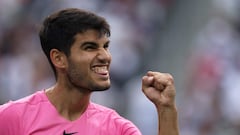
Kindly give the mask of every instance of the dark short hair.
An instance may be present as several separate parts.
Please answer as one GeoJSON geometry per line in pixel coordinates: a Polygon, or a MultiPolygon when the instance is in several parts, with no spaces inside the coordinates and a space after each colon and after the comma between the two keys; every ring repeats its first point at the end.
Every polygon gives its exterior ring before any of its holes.
{"type": "Polygon", "coordinates": [[[52,14],[45,19],[41,28],[40,27],[39,35],[42,49],[47,57],[49,62],[53,69],[55,75],[56,77],[56,70],[51,61],[50,57],[50,53],[51,49],[59,49],[57,50],[64,52],[68,57],[70,54],[70,49],[72,45],[75,41],[75,37],[77,33],[82,33],[90,29],[91,29],[95,30],[99,32],[100,36],[103,34],[109,37],[111,35],[110,28],[110,27],[107,21],[102,17],[95,14],[91,12],[80,9],[74,8],[69,8],[67,9],[61,10],[52,14]]]}

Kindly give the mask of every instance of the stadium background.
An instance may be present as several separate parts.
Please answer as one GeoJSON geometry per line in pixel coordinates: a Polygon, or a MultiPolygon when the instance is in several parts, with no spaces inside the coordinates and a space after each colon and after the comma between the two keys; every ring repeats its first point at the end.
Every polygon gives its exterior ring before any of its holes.
{"type": "Polygon", "coordinates": [[[112,29],[111,45],[110,49],[113,56],[113,60],[111,69],[112,81],[112,86],[110,90],[102,93],[94,93],[92,100],[115,109],[123,116],[133,121],[140,129],[144,135],[152,135],[156,134],[157,124],[157,118],[154,106],[145,98],[141,92],[141,76],[149,70],[154,70],[162,72],[168,72],[174,75],[177,92],[177,98],[176,100],[179,112],[179,118],[180,130],[182,135],[240,135],[240,94],[240,59],[239,46],[240,42],[239,37],[239,10],[240,0],[111,0],[17,0],[0,0],[0,105],[10,100],[15,100],[47,87],[51,86],[54,82],[53,74],[41,49],[37,31],[39,26],[44,18],[50,13],[59,9],[70,7],[75,7],[90,10],[104,16],[110,22],[112,29]]]}

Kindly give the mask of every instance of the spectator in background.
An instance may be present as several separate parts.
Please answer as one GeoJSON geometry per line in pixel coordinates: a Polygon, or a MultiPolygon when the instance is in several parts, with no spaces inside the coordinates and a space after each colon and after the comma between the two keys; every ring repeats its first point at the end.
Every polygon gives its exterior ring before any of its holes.
{"type": "MultiPolygon", "coordinates": [[[[187,71],[189,74],[187,81],[187,89],[185,93],[184,100],[183,112],[181,112],[183,121],[181,124],[183,127],[183,133],[187,135],[208,135],[223,134],[227,134],[236,135],[231,133],[226,130],[222,131],[220,127],[225,127],[226,122],[222,116],[223,112],[225,116],[229,117],[233,116],[226,112],[232,112],[230,108],[235,108],[235,110],[238,108],[232,106],[232,103],[239,104],[235,99],[233,102],[227,102],[234,98],[229,96],[235,94],[232,94],[238,90],[237,83],[236,74],[234,72],[238,70],[230,71],[231,67],[235,67],[230,61],[237,51],[239,41],[238,38],[238,34],[233,28],[231,24],[227,21],[220,17],[215,17],[207,24],[206,28],[201,31],[197,38],[196,46],[194,46],[189,64],[188,65],[187,71]],[[231,88],[236,88],[235,90],[231,88]],[[235,75],[233,76],[233,72],[235,75]]],[[[233,119],[237,119],[235,114],[233,119]]]]}
{"type": "Polygon", "coordinates": [[[221,126],[225,127],[230,128],[230,132],[234,133],[234,135],[236,135],[240,134],[240,106],[239,98],[240,100],[240,82],[239,84],[240,78],[240,52],[239,54],[240,48],[236,48],[233,52],[233,56],[228,62],[228,64],[224,75],[221,82],[222,89],[221,94],[221,102],[220,100],[221,106],[222,118],[226,123],[221,126]]]}

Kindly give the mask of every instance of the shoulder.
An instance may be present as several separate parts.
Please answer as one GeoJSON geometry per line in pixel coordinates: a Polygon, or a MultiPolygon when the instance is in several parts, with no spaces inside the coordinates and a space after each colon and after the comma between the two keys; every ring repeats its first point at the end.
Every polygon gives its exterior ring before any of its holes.
{"type": "Polygon", "coordinates": [[[113,120],[117,122],[119,121],[120,123],[120,121],[124,122],[128,122],[130,120],[128,120],[117,113],[114,109],[101,105],[94,103],[90,103],[90,104],[87,110],[88,114],[87,115],[89,116],[94,115],[98,115],[102,117],[102,118],[109,119],[113,120]]]}
{"type": "Polygon", "coordinates": [[[101,112],[114,112],[116,111],[108,107],[98,104],[91,102],[90,103],[88,109],[91,110],[93,110],[101,112]]]}
{"type": "Polygon", "coordinates": [[[9,102],[2,105],[0,105],[0,128],[1,126],[0,134],[9,135],[17,134],[22,135],[24,131],[23,131],[24,129],[23,124],[25,117],[30,117],[28,116],[24,116],[26,115],[25,112],[29,110],[29,107],[31,110],[31,106],[34,106],[43,100],[42,96],[41,96],[43,92],[37,92],[27,97],[14,101],[9,101],[9,102]]]}
{"type": "Polygon", "coordinates": [[[16,105],[11,101],[5,104],[0,106],[0,127],[1,127],[8,124],[9,123],[16,123],[21,120],[19,120],[19,119],[21,115],[20,112],[22,111],[20,106],[20,109],[18,105],[16,105]]]}
{"type": "Polygon", "coordinates": [[[113,117],[113,116],[117,117],[121,117],[115,110],[105,106],[98,104],[90,102],[90,103],[87,109],[87,114],[89,117],[98,115],[102,117],[113,117]]]}
{"type": "Polygon", "coordinates": [[[19,108],[12,101],[0,106],[0,128],[1,126],[0,134],[8,135],[9,134],[22,133],[20,132],[21,126],[21,116],[20,111],[21,113],[21,108],[19,108]]]}
{"type": "Polygon", "coordinates": [[[40,95],[43,93],[40,91],[38,92],[37,92],[31,95],[15,101],[9,101],[9,102],[2,105],[0,105],[0,120],[5,119],[16,119],[20,117],[26,110],[28,106],[35,105],[42,101],[43,100],[40,95]]]}
{"type": "Polygon", "coordinates": [[[90,116],[95,119],[99,119],[99,121],[104,122],[102,123],[109,125],[107,126],[112,128],[110,129],[115,132],[116,131],[125,135],[141,135],[141,134],[139,130],[135,125],[134,123],[118,114],[115,110],[112,109],[98,104],[92,103],[90,103],[88,110],[93,112],[92,113],[91,115],[88,114],[88,116],[90,116]]]}

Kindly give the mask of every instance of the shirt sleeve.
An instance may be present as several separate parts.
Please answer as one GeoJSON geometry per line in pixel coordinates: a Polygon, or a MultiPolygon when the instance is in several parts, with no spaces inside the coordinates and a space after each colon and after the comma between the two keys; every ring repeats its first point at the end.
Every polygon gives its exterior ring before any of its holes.
{"type": "Polygon", "coordinates": [[[124,118],[114,111],[112,114],[112,117],[119,133],[118,135],[142,135],[140,131],[135,124],[134,124],[129,120],[124,118]]]}
{"type": "Polygon", "coordinates": [[[20,116],[18,112],[18,109],[12,106],[11,107],[11,103],[6,103],[8,104],[2,105],[0,107],[0,135],[22,135],[22,131],[20,130],[22,130],[20,122],[20,116]]]}
{"type": "Polygon", "coordinates": [[[132,122],[127,120],[127,121],[123,126],[122,131],[122,135],[142,135],[140,131],[132,122]]]}

